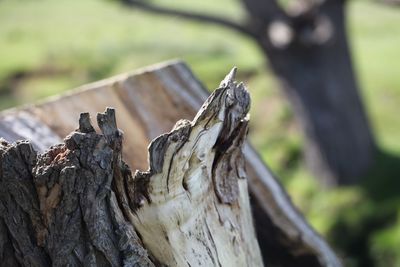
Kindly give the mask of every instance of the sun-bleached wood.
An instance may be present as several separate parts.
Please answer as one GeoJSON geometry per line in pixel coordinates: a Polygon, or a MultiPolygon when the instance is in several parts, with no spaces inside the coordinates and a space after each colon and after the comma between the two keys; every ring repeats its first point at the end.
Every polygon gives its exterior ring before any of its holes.
{"type": "MultiPolygon", "coordinates": [[[[148,68],[132,74],[126,74],[85,86],[60,97],[51,99],[41,104],[0,113],[0,135],[10,142],[20,139],[31,139],[35,148],[42,152],[51,143],[62,138],[76,127],[76,120],[81,112],[87,111],[94,116],[98,111],[103,110],[108,106],[115,107],[118,111],[116,115],[119,126],[123,129],[125,137],[124,141],[123,156],[132,169],[146,170],[148,166],[146,154],[147,146],[151,140],[164,132],[168,132],[179,119],[185,119],[192,120],[198,110],[209,94],[196,79],[188,68],[182,62],[171,62],[148,68]]],[[[284,190],[276,180],[251,146],[245,143],[244,148],[252,207],[254,211],[256,231],[265,264],[274,264],[280,266],[336,266],[341,266],[340,262],[326,242],[312,229],[292,204],[284,190]]]]}
{"type": "Polygon", "coordinates": [[[192,121],[185,120],[179,121],[170,133],[159,136],[149,145],[149,158],[150,168],[148,172],[138,172],[133,179],[147,179],[147,187],[143,187],[136,191],[137,200],[133,217],[135,228],[139,233],[146,248],[161,262],[169,266],[263,266],[261,255],[253,227],[243,155],[241,147],[246,136],[248,123],[247,114],[250,103],[250,98],[243,84],[237,84],[234,80],[234,69],[209,98],[192,121]]]}

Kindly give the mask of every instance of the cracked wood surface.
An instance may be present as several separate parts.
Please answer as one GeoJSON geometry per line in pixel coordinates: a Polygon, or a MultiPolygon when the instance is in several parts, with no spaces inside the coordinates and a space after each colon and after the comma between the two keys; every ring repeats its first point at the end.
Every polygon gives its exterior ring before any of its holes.
{"type": "Polygon", "coordinates": [[[143,193],[147,197],[139,198],[134,218],[134,225],[142,238],[144,245],[158,259],[169,266],[263,266],[261,256],[253,226],[247,186],[247,182],[241,148],[247,133],[248,122],[247,117],[250,101],[249,95],[243,85],[233,81],[233,76],[229,74],[221,86],[209,98],[192,121],[179,121],[171,132],[160,136],[153,141],[149,147],[150,168],[148,172],[137,174],[134,180],[138,177],[149,180],[148,185],[143,193]]]}
{"type": "MultiPolygon", "coordinates": [[[[124,179],[130,173],[128,165],[133,169],[145,170],[148,166],[146,152],[148,143],[157,136],[170,130],[178,119],[192,119],[208,94],[186,66],[180,62],[173,62],[145,69],[136,73],[122,75],[83,87],[66,95],[48,101],[38,105],[7,111],[0,113],[0,135],[10,142],[22,139],[30,139],[34,148],[41,152],[51,144],[55,144],[76,127],[76,120],[81,112],[88,111],[92,115],[108,106],[116,107],[117,111],[117,120],[124,133],[125,138],[112,141],[114,147],[123,142],[123,152],[113,156],[112,166],[119,165],[120,172],[114,175],[113,186],[121,197],[123,193],[135,195],[132,199],[122,197],[118,199],[119,207],[131,207],[133,203],[147,205],[151,192],[143,193],[139,188],[147,187],[149,182],[145,172],[136,173],[136,189],[129,193],[124,186],[124,179]],[[121,156],[125,159],[127,165],[120,160],[121,156]]],[[[271,264],[277,266],[341,266],[341,263],[323,239],[319,237],[293,206],[285,192],[252,148],[246,142],[243,149],[246,162],[251,199],[258,239],[265,264],[271,264]]],[[[218,201],[227,204],[234,202],[237,198],[236,193],[230,195],[225,192],[240,192],[236,184],[221,180],[213,183],[218,201]]],[[[228,156],[223,153],[216,155],[223,162],[235,161],[242,162],[239,152],[231,151],[228,156]]],[[[57,198],[52,197],[47,200],[42,200],[42,206],[51,211],[57,198]]],[[[219,172],[233,174],[229,167],[219,163],[213,170],[219,172]]],[[[177,132],[187,128],[188,121],[182,121],[175,126],[177,132]]],[[[122,208],[121,212],[131,223],[135,223],[135,219],[122,208]]],[[[221,136],[220,143],[240,142],[237,138],[231,141],[221,136]]],[[[0,221],[0,232],[8,236],[4,223],[0,221]]],[[[160,162],[155,164],[160,168],[161,158],[152,158],[151,162],[160,162]]],[[[12,251],[10,246],[3,246],[3,252],[12,251]]],[[[182,182],[183,189],[189,188],[190,184],[182,182]]],[[[56,186],[51,195],[58,196],[56,186]]],[[[81,126],[87,131],[92,130],[87,126],[81,126]]],[[[239,135],[244,134],[236,129],[235,134],[239,135]]],[[[159,140],[157,145],[165,148],[159,140]]],[[[241,178],[241,172],[236,175],[241,178]]]]}

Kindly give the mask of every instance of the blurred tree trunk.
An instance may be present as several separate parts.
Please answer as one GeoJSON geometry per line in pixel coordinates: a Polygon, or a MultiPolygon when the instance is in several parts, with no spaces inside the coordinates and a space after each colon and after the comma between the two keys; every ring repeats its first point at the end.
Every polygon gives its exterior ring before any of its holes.
{"type": "MultiPolygon", "coordinates": [[[[374,141],[359,93],[352,65],[346,34],[344,8],[342,1],[326,0],[321,6],[300,13],[290,21],[285,18],[276,17],[258,25],[258,41],[279,80],[292,106],[306,133],[306,160],[313,171],[328,184],[345,184],[357,182],[357,178],[364,174],[372,163],[374,152],[374,141]]],[[[255,15],[253,8],[249,6],[249,12],[255,15]]]]}
{"type": "Polygon", "coordinates": [[[297,7],[290,12],[286,11],[273,0],[241,0],[248,13],[247,23],[242,24],[223,18],[186,11],[176,10],[154,5],[146,1],[136,0],[122,0],[128,5],[151,12],[221,25],[235,30],[255,40],[259,45],[264,53],[266,58],[279,80],[304,130],[306,138],[305,155],[308,164],[315,174],[327,184],[332,185],[355,183],[369,168],[374,158],[375,146],[373,137],[359,93],[353,69],[347,40],[344,9],[344,0],[325,0],[318,2],[297,1],[297,7]]]}

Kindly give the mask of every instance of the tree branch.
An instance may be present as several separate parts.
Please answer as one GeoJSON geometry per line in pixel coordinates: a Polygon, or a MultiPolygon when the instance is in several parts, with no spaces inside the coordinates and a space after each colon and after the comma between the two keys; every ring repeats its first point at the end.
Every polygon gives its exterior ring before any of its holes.
{"type": "Polygon", "coordinates": [[[287,16],[286,12],[283,10],[275,0],[241,0],[241,1],[248,12],[252,20],[256,19],[261,21],[265,24],[269,23],[273,20],[279,18],[286,18],[287,16]]]}
{"type": "Polygon", "coordinates": [[[212,24],[223,26],[231,29],[250,37],[255,37],[255,33],[248,27],[227,19],[215,16],[209,15],[188,11],[179,10],[158,6],[147,2],[135,0],[119,0],[123,3],[130,7],[140,9],[145,11],[162,15],[167,16],[174,16],[179,18],[212,24]]]}

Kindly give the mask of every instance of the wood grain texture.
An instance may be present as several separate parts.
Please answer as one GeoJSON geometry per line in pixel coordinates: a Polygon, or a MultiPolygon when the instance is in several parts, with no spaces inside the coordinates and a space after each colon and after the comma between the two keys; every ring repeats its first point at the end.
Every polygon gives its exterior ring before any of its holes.
{"type": "Polygon", "coordinates": [[[133,180],[148,179],[148,185],[136,194],[147,195],[135,204],[134,224],[141,237],[146,248],[161,262],[169,266],[263,266],[261,255],[252,221],[244,162],[238,159],[243,156],[241,148],[247,134],[248,124],[247,116],[250,100],[248,93],[244,86],[233,81],[233,77],[228,75],[226,82],[212,94],[192,121],[179,121],[171,131],[156,138],[149,147],[149,156],[150,168],[147,172],[137,173],[133,180]]]}
{"type": "MultiPolygon", "coordinates": [[[[119,127],[124,131],[123,150],[122,155],[129,166],[133,169],[148,170],[147,155],[147,146],[152,139],[172,129],[177,120],[184,119],[192,120],[200,107],[207,97],[208,93],[183,62],[170,62],[164,64],[153,66],[131,74],[125,74],[79,88],[65,95],[52,99],[40,104],[16,110],[6,111],[0,114],[0,136],[11,142],[21,139],[31,139],[39,151],[47,146],[46,138],[38,138],[39,134],[36,129],[44,129],[45,134],[59,140],[70,132],[75,129],[77,119],[80,113],[87,111],[94,117],[97,112],[103,110],[107,107],[113,107],[118,111],[116,115],[119,127]],[[23,115],[29,114],[39,127],[33,127],[32,131],[20,131],[16,125],[24,120],[23,115]]],[[[246,143],[244,149],[250,190],[252,197],[252,206],[257,213],[255,217],[255,225],[265,264],[274,264],[280,266],[341,266],[340,262],[330,247],[326,243],[309,225],[295,208],[284,190],[250,145],[246,143]],[[275,251],[286,251],[284,259],[275,251]],[[303,265],[295,264],[304,261],[303,265]]]]}

